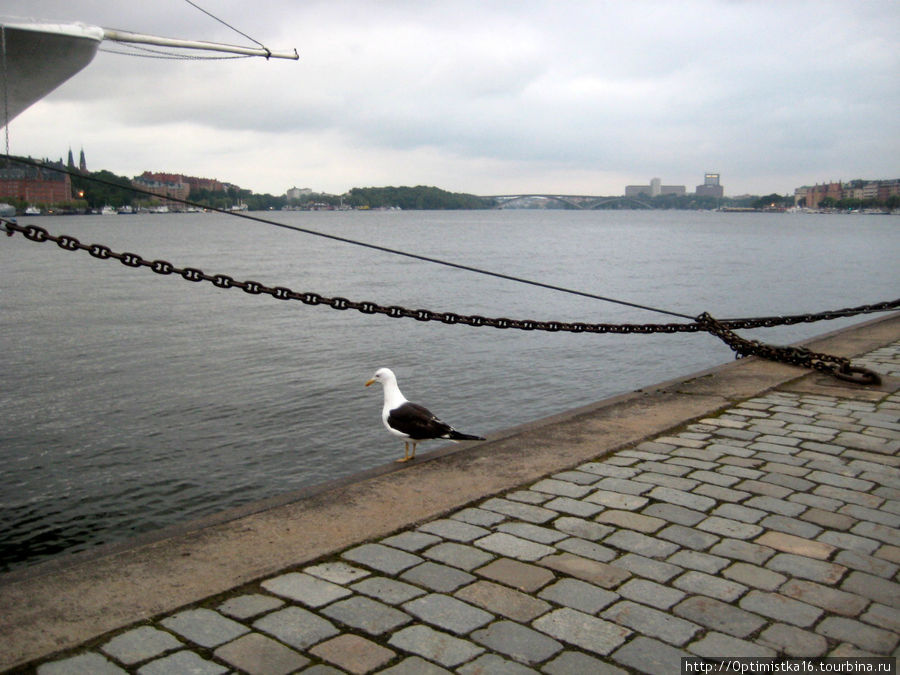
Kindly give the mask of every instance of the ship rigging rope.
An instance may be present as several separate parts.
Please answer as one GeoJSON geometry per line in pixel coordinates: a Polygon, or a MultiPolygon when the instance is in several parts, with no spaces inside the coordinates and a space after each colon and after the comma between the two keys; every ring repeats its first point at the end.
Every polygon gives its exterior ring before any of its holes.
{"type": "MultiPolygon", "coordinates": [[[[860,314],[900,309],[900,299],[821,313],[759,318],[718,320],[705,312],[695,317],[595,295],[387,248],[230,211],[211,209],[218,212],[361,246],[488,275],[689,319],[693,323],[645,324],[612,324],[525,320],[487,317],[383,305],[367,301],[358,302],[341,297],[327,298],[312,292],[297,292],[285,287],[270,287],[255,281],[238,281],[224,274],[209,275],[196,268],[178,268],[164,260],[149,261],[132,252],[117,253],[100,244],[85,245],[69,235],[52,235],[46,229],[32,225],[23,226],[12,220],[0,218],[0,228],[10,237],[18,231],[33,242],[53,241],[61,248],[71,251],[82,250],[99,259],[113,258],[132,268],[145,267],[160,275],[178,274],[191,282],[207,281],[222,289],[237,287],[252,295],[266,294],[281,300],[298,300],[309,305],[325,305],[338,310],[354,309],[365,314],[383,314],[392,318],[413,318],[420,321],[440,321],[446,324],[463,324],[477,327],[488,326],[500,329],[540,330],[552,332],[640,334],[690,332],[706,332],[722,340],[735,352],[736,358],[753,356],[813,369],[856,384],[877,385],[881,382],[879,375],[871,370],[853,365],[849,358],[813,352],[803,347],[774,346],[740,337],[733,329],[776,326],[853,316],[860,314]]],[[[32,161],[16,159],[20,162],[76,175],[72,172],[32,161]]],[[[110,181],[84,176],[97,182],[113,185],[110,181]]],[[[174,199],[184,204],[203,206],[183,199],[174,199]]],[[[148,191],[132,188],[135,192],[155,196],[148,191]]]]}

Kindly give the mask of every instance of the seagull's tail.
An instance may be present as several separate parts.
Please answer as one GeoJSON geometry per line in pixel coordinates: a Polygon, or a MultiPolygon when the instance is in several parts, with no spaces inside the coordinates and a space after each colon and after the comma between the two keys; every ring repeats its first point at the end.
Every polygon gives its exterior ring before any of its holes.
{"type": "Polygon", "coordinates": [[[487,439],[476,435],[464,434],[457,431],[453,429],[451,429],[446,436],[446,438],[456,441],[461,440],[477,440],[482,441],[487,439]]]}

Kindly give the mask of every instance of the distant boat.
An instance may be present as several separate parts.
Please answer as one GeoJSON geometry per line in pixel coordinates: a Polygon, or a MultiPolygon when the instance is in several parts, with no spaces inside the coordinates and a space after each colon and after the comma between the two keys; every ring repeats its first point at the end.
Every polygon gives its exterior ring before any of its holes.
{"type": "Polygon", "coordinates": [[[118,213],[117,209],[109,205],[106,205],[101,208],[100,215],[105,216],[110,216],[117,215],[118,213]]]}
{"type": "Polygon", "coordinates": [[[124,205],[118,209],[118,214],[123,215],[129,215],[134,213],[134,212],[133,208],[129,205],[124,205]]]}
{"type": "Polygon", "coordinates": [[[231,206],[229,210],[236,212],[241,212],[248,211],[249,207],[244,202],[239,202],[238,204],[231,206]]]}
{"type": "Polygon", "coordinates": [[[40,208],[34,206],[30,206],[25,209],[24,214],[27,216],[38,216],[43,214],[40,208]]]}

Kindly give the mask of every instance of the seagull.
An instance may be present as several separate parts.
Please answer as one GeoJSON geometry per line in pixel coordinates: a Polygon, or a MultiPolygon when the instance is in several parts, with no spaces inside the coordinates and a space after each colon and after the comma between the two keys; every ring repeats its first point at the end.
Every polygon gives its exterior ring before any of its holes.
{"type": "Polygon", "coordinates": [[[454,441],[465,440],[487,440],[479,436],[460,433],[439,419],[425,407],[407,400],[399,389],[395,374],[389,368],[379,368],[370,380],[365,383],[367,387],[377,382],[383,386],[384,402],[382,413],[382,421],[391,434],[404,439],[405,455],[396,462],[406,462],[415,458],[416,445],[421,441],[441,438],[454,441]],[[413,449],[410,454],[410,443],[413,449]]]}

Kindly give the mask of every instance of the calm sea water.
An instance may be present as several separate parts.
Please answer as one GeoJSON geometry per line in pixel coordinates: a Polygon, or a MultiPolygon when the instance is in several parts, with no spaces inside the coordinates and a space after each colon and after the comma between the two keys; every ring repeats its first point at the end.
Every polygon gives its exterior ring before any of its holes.
{"type": "MultiPolygon", "coordinates": [[[[0,240],[0,411],[0,571],[115,541],[392,462],[403,449],[380,425],[381,391],[362,386],[378,366],[393,367],[406,396],[423,403],[462,431],[484,434],[727,361],[731,350],[708,335],[617,336],[556,334],[451,326],[337,311],[195,284],[16,237],[0,240]]],[[[814,312],[892,299],[900,286],[900,217],[658,212],[489,211],[471,212],[272,213],[270,218],[330,233],[686,314],[728,317],[814,312]]],[[[669,322],[667,316],[423,263],[213,213],[173,215],[20,219],[114,249],[301,291],[435,310],[509,317],[596,322],[669,322]]],[[[872,317],[745,332],[747,336],[778,343],[793,342],[872,317]]]]}

